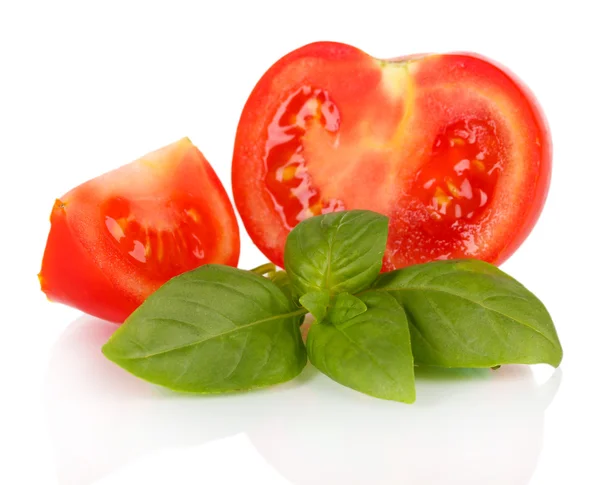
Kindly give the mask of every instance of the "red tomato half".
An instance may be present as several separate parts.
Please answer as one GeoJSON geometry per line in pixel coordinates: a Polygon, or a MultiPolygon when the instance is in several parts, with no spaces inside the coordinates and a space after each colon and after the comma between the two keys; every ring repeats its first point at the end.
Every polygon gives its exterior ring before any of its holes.
{"type": "Polygon", "coordinates": [[[283,57],[265,73],[252,92],[240,118],[233,157],[233,193],[238,210],[253,241],[271,261],[282,266],[285,237],[298,222],[313,215],[346,209],[369,209],[388,215],[392,221],[383,268],[387,270],[432,260],[475,257],[498,265],[509,257],[527,237],[543,208],[550,180],[551,148],[549,131],[539,106],[527,88],[509,72],[484,58],[470,54],[424,55],[388,60],[378,60],[351,46],[324,42],[307,45],[283,57]]]}
{"type": "Polygon", "coordinates": [[[239,258],[239,230],[231,203],[219,179],[200,151],[185,138],[120,168],[91,180],[75,188],[56,201],[51,216],[51,227],[39,276],[42,289],[51,300],[67,304],[97,317],[120,323],[145,300],[147,296],[172,277],[206,263],[218,263],[236,266],[239,258]]]}

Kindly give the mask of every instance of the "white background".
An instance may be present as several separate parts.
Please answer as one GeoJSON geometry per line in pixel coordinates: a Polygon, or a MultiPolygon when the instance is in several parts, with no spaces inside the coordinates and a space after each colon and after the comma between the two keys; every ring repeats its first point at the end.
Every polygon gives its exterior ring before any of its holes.
{"type": "MultiPolygon", "coordinates": [[[[600,343],[598,236],[600,161],[598,22],[592,1],[488,2],[365,1],[215,2],[146,2],[0,2],[0,302],[1,342],[0,483],[65,485],[174,484],[416,484],[539,485],[600,482],[599,449],[598,351],[600,343]],[[299,380],[264,392],[213,398],[182,397],[163,392],[126,374],[100,356],[99,348],[115,327],[57,304],[48,303],[38,288],[37,279],[53,200],[83,181],[187,135],[200,147],[230,191],[230,163],[237,120],[247,96],[263,72],[284,53],[316,40],[345,41],[381,58],[424,52],[475,51],[497,60],[518,74],[535,92],[549,119],[554,141],[554,171],[549,198],[538,225],[519,251],[502,267],[542,298],[553,316],[566,353],[562,367],[554,373],[550,367],[505,367],[495,373],[475,372],[449,379],[432,374],[418,376],[418,402],[412,406],[375,400],[342,388],[308,368],[299,380]]],[[[244,235],[241,267],[250,267],[264,260],[244,235]]]]}

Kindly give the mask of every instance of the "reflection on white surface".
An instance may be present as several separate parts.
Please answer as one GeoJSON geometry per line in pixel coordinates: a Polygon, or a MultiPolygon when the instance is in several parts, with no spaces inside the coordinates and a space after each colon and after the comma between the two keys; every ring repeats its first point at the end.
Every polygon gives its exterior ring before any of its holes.
{"type": "Polygon", "coordinates": [[[87,485],[109,476],[125,466],[161,450],[196,447],[213,440],[243,433],[271,466],[293,485],[407,484],[524,485],[528,483],[536,465],[543,441],[544,411],[553,398],[560,384],[560,371],[556,371],[543,384],[538,384],[531,368],[524,366],[507,366],[496,371],[484,370],[463,371],[421,370],[417,373],[417,404],[409,405],[373,399],[342,387],[317,373],[310,365],[296,381],[262,391],[216,396],[179,395],[148,384],[126,373],[103,357],[100,348],[117,326],[89,317],[82,317],[71,324],[55,346],[49,365],[46,394],[49,427],[56,454],[57,468],[61,485],[87,485]]]}

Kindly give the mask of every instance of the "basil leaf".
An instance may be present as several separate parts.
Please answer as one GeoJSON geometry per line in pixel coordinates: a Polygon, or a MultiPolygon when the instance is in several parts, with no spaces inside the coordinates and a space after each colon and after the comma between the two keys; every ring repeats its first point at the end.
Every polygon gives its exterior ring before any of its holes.
{"type": "Polygon", "coordinates": [[[306,353],[298,325],[306,311],[298,308],[268,279],[249,272],[221,265],[206,265],[168,281],[147,299],[114,334],[103,348],[105,356],[134,375],[151,382],[176,390],[191,392],[213,393],[262,387],[290,380],[301,372],[306,363],[306,353]]]}
{"type": "Polygon", "coordinates": [[[312,291],[301,296],[299,300],[301,305],[311,313],[317,322],[321,322],[325,317],[329,303],[330,298],[328,293],[323,291],[312,291]]]}
{"type": "Polygon", "coordinates": [[[381,271],[383,255],[386,247],[388,228],[388,217],[370,211],[356,210],[352,211],[337,212],[308,218],[298,224],[289,234],[286,243],[284,255],[285,266],[296,294],[301,295],[313,291],[327,290],[332,295],[343,292],[355,293],[368,287],[381,271]]]}
{"type": "Polygon", "coordinates": [[[367,311],[367,307],[361,299],[346,292],[336,295],[333,300],[329,312],[329,321],[335,325],[340,325],[344,324],[353,318],[367,311]]]}
{"type": "Polygon", "coordinates": [[[416,364],[450,367],[492,367],[504,364],[526,364],[547,363],[555,367],[561,363],[563,352],[551,318],[543,304],[521,284],[491,264],[476,260],[456,260],[421,264],[381,275],[368,292],[385,293],[393,296],[405,309],[410,325],[413,352],[416,364]]]}
{"type": "Polygon", "coordinates": [[[404,311],[395,299],[385,293],[369,292],[360,297],[368,310],[341,324],[334,325],[329,322],[329,317],[321,324],[312,326],[308,333],[307,348],[310,360],[315,367],[334,380],[343,385],[375,397],[409,403],[415,401],[415,386],[413,362],[408,324],[404,311]]]}

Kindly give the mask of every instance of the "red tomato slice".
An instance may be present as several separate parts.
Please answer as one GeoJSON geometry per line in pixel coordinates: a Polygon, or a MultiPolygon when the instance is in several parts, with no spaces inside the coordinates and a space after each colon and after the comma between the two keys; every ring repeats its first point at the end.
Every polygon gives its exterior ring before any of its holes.
{"type": "Polygon", "coordinates": [[[508,258],[526,238],[542,211],[550,181],[551,161],[550,136],[546,121],[532,94],[515,76],[490,61],[472,54],[421,55],[389,60],[378,60],[351,46],[324,42],[307,45],[283,57],[267,71],[251,93],[240,118],[233,157],[233,194],[239,213],[253,241],[271,261],[282,266],[286,235],[300,221],[313,215],[346,209],[370,209],[390,216],[390,234],[383,266],[387,270],[432,260],[475,257],[498,265],[508,258]]]}
{"type": "Polygon", "coordinates": [[[239,230],[231,203],[219,179],[200,151],[185,138],[120,168],[91,180],[75,188],[56,201],[51,216],[51,226],[39,277],[42,289],[50,300],[64,303],[106,320],[121,322],[151,293],[170,278],[206,263],[218,263],[236,266],[239,258],[239,230]]]}

